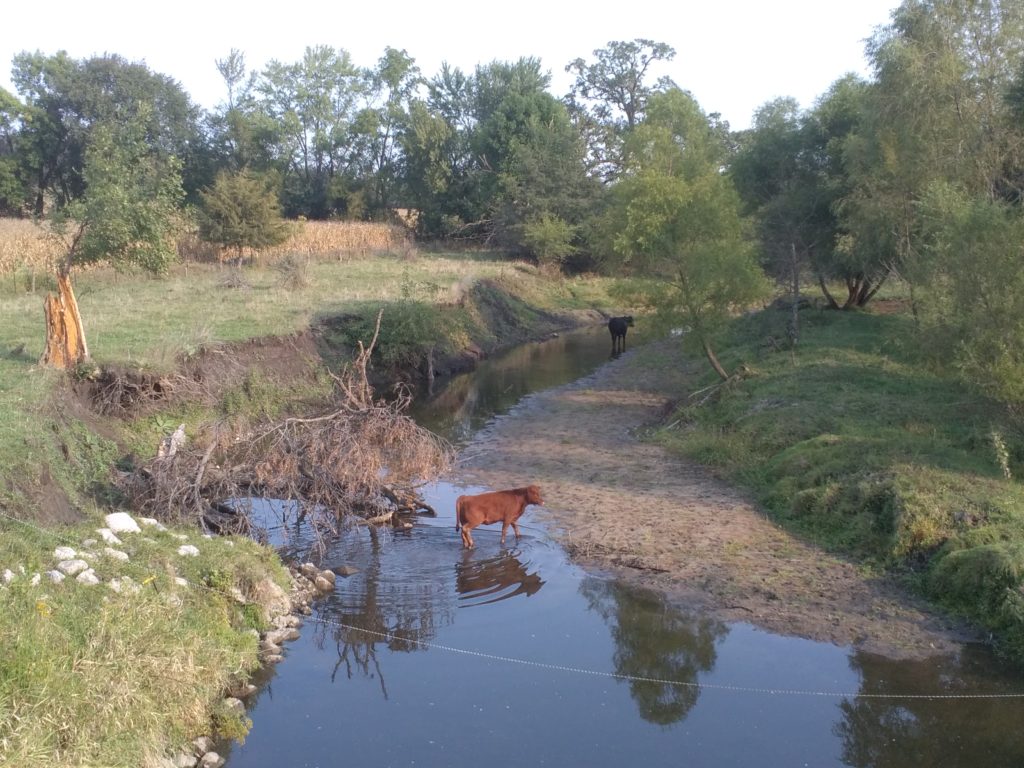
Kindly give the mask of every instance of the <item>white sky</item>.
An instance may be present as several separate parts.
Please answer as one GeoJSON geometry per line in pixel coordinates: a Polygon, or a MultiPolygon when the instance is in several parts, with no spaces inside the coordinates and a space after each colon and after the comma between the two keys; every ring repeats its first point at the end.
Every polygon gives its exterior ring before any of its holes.
{"type": "Polygon", "coordinates": [[[693,94],[706,112],[720,112],[735,130],[748,127],[755,108],[777,96],[792,96],[807,108],[847,71],[868,74],[863,44],[877,26],[886,24],[899,0],[656,0],[520,1],[505,4],[478,0],[392,0],[388,2],[308,0],[296,3],[225,0],[177,0],[163,3],[144,0],[42,0],[38,3],[8,2],[0,16],[0,86],[13,92],[9,65],[14,54],[26,50],[52,54],[63,48],[75,59],[111,52],[178,80],[195,102],[209,109],[226,98],[226,90],[213,62],[235,48],[244,52],[249,69],[261,69],[270,58],[290,63],[300,59],[306,46],[323,45],[346,49],[358,66],[374,66],[387,46],[407,50],[427,77],[437,73],[443,60],[470,72],[477,64],[534,55],[552,75],[552,94],[562,96],[571,84],[564,65],[579,56],[592,61],[592,52],[611,41],[647,38],[674,46],[678,55],[659,71],[693,94]]]}

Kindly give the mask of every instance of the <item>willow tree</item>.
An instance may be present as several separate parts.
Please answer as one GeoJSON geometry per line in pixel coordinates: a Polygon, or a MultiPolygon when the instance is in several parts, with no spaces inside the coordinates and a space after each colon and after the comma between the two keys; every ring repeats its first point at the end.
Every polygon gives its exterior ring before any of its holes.
{"type": "Polygon", "coordinates": [[[642,298],[667,321],[689,324],[714,371],[723,379],[730,377],[714,352],[714,339],[727,317],[767,293],[768,283],[757,262],[740,213],[740,201],[730,180],[721,171],[725,150],[711,124],[694,99],[683,90],[673,89],[651,97],[646,118],[628,138],[626,173],[613,187],[611,204],[602,228],[611,245],[613,262],[636,276],[652,278],[655,286],[642,298]]]}
{"type": "Polygon", "coordinates": [[[104,261],[116,267],[137,266],[153,273],[162,273],[176,256],[172,233],[178,207],[183,196],[179,163],[173,158],[161,158],[148,149],[143,122],[117,125],[106,124],[94,127],[86,152],[83,170],[84,191],[81,195],[55,212],[51,218],[51,229],[63,244],[63,256],[55,268],[58,292],[47,296],[44,305],[47,329],[46,346],[41,363],[58,368],[69,368],[89,358],[83,323],[71,281],[72,269],[77,266],[104,261]]]}

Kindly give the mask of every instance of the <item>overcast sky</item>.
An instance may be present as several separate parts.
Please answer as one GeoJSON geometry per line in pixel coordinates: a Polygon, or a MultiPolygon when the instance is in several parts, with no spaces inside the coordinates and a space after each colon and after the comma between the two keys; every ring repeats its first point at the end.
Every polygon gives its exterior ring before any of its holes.
{"type": "Polygon", "coordinates": [[[561,97],[571,84],[564,65],[578,57],[592,59],[592,52],[611,41],[645,38],[670,44],[678,54],[655,74],[667,75],[694,95],[706,113],[719,112],[736,129],[748,127],[755,108],[778,96],[793,96],[806,108],[845,72],[869,73],[864,57],[864,41],[878,26],[887,24],[895,0],[621,0],[576,2],[526,0],[505,4],[475,0],[363,2],[258,3],[215,0],[177,0],[173,3],[133,0],[44,0],[40,2],[7,2],[0,18],[0,86],[12,91],[10,64],[14,54],[26,50],[52,54],[63,49],[76,59],[111,52],[177,79],[195,102],[209,109],[225,99],[227,93],[214,62],[235,47],[243,52],[250,69],[260,69],[271,58],[290,63],[300,60],[306,46],[326,45],[347,50],[358,66],[373,66],[388,46],[408,51],[427,77],[437,73],[443,60],[470,72],[477,64],[534,55],[552,75],[552,93],[561,97]]]}

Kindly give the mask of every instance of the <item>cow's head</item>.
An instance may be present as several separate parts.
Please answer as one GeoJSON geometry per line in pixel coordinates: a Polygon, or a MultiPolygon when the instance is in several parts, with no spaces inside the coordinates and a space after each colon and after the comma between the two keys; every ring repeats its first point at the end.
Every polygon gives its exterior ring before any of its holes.
{"type": "Polygon", "coordinates": [[[634,326],[634,320],[633,316],[625,316],[622,318],[626,325],[631,327],[634,326]]]}
{"type": "Polygon", "coordinates": [[[526,490],[526,499],[528,504],[539,505],[543,505],[543,501],[539,487],[535,485],[529,485],[526,490]]]}

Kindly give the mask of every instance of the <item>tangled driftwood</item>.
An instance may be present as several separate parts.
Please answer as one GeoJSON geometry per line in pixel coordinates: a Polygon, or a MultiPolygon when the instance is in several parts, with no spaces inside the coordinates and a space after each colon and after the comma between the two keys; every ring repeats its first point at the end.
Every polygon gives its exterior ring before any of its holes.
{"type": "Polygon", "coordinates": [[[240,432],[233,426],[222,423],[206,427],[204,445],[192,443],[178,449],[174,455],[154,459],[145,466],[135,484],[136,504],[152,515],[168,519],[190,518],[218,528],[229,527],[235,500],[256,496],[290,501],[308,521],[334,526],[343,517],[384,520],[401,511],[431,510],[413,490],[449,468],[454,452],[446,441],[421,427],[405,413],[412,399],[406,390],[399,391],[393,398],[375,398],[367,376],[367,367],[378,336],[381,318],[378,314],[374,338],[366,349],[360,342],[357,358],[334,377],[338,399],[330,411],[311,417],[282,419],[240,432]]]}

